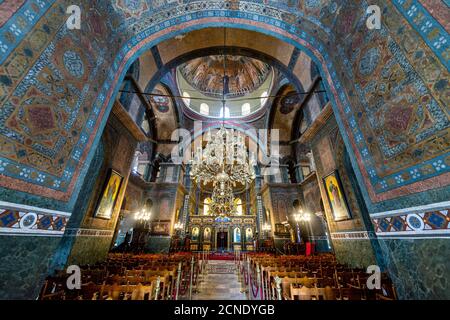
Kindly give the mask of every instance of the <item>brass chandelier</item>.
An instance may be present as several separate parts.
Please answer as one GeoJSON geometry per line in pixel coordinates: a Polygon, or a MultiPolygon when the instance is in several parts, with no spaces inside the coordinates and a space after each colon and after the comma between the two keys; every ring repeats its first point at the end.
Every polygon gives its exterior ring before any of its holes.
{"type": "Polygon", "coordinates": [[[212,135],[210,131],[207,132],[206,139],[208,141],[205,149],[198,148],[191,162],[191,176],[197,183],[201,182],[205,185],[211,182],[215,185],[220,181],[223,182],[225,174],[227,177],[226,182],[235,187],[237,183],[244,184],[249,183],[255,179],[254,164],[254,158],[248,156],[243,136],[232,129],[226,129],[222,126],[216,134],[212,135]]]}
{"type": "Polygon", "coordinates": [[[232,215],[236,213],[236,206],[232,188],[239,183],[245,185],[252,182],[255,178],[254,166],[255,160],[248,156],[243,136],[231,129],[226,129],[222,126],[215,135],[211,137],[211,132],[208,130],[207,137],[208,142],[204,150],[199,147],[196,152],[194,158],[190,163],[191,167],[190,175],[195,182],[204,184],[213,183],[213,190],[210,207],[210,211],[213,215],[218,216],[232,215]]]}
{"type": "Polygon", "coordinates": [[[210,207],[210,210],[214,216],[222,216],[231,215],[236,213],[237,209],[233,193],[233,189],[226,173],[222,173],[218,175],[212,195],[210,207]]]}
{"type": "Polygon", "coordinates": [[[243,135],[232,129],[226,129],[224,125],[225,121],[225,117],[226,95],[229,91],[228,84],[229,84],[226,72],[226,29],[224,29],[224,57],[223,94],[222,98],[223,112],[222,124],[219,130],[213,135],[209,129],[206,135],[206,139],[207,143],[205,149],[198,147],[190,162],[191,168],[190,175],[195,182],[204,184],[213,183],[213,192],[210,207],[210,211],[214,215],[223,216],[236,213],[236,206],[232,188],[238,183],[245,185],[251,182],[255,179],[255,174],[254,170],[255,160],[252,154],[249,158],[243,135]]]}

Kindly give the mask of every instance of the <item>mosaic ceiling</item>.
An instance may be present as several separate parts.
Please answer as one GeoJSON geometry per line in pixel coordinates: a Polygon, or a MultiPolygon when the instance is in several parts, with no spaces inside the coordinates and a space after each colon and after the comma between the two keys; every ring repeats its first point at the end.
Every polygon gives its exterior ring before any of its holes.
{"type": "Polygon", "coordinates": [[[327,86],[340,127],[346,132],[345,140],[351,148],[373,202],[447,185],[450,163],[449,152],[448,72],[450,51],[447,26],[440,16],[432,16],[418,0],[378,1],[384,5],[385,23],[379,32],[361,31],[365,24],[365,2],[320,0],[314,1],[125,1],[79,1],[84,13],[81,32],[70,32],[65,25],[65,10],[71,1],[6,1],[0,2],[0,158],[1,186],[65,201],[76,195],[107,119],[119,82],[133,60],[162,37],[179,34],[197,28],[209,26],[243,27],[270,34],[299,47],[312,56],[328,82],[327,86]]]}
{"type": "Polygon", "coordinates": [[[210,56],[198,58],[190,61],[184,64],[179,67],[181,73],[188,83],[202,93],[208,96],[217,97],[222,97],[223,93],[228,97],[240,97],[250,93],[259,88],[265,81],[269,75],[271,68],[269,65],[261,61],[248,57],[227,55],[224,62],[224,56],[210,56]],[[224,91],[224,82],[226,86],[224,91]]]}

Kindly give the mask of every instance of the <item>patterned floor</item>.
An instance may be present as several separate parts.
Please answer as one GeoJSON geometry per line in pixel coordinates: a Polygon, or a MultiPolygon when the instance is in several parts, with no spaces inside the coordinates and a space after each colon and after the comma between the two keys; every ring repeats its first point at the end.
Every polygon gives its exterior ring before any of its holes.
{"type": "Polygon", "coordinates": [[[199,292],[193,295],[193,300],[246,300],[245,293],[240,293],[241,287],[238,280],[238,276],[235,271],[235,266],[233,261],[209,261],[208,266],[208,273],[199,286],[198,290],[199,292]]]}

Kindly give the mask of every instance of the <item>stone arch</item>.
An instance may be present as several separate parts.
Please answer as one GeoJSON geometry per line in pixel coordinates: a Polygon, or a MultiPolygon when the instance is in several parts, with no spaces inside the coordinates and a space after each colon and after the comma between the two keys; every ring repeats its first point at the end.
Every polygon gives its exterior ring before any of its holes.
{"type": "MultiPolygon", "coordinates": [[[[184,33],[191,30],[203,29],[213,26],[218,26],[218,22],[223,18],[215,18],[217,22],[203,23],[202,19],[185,24],[178,25],[176,30],[171,32],[163,30],[156,36],[153,35],[141,40],[132,47],[128,47],[125,51],[118,55],[117,63],[112,64],[110,71],[117,75],[109,78],[110,80],[105,82],[95,104],[101,104],[101,110],[98,114],[97,123],[98,128],[94,139],[90,139],[83,152],[86,162],[89,162],[93,155],[91,146],[97,144],[107,120],[107,116],[111,109],[114,99],[117,95],[118,91],[118,84],[122,81],[129,66],[139,57],[140,53],[151,48],[157,43],[184,33]]],[[[308,43],[304,40],[295,37],[285,32],[277,33],[272,31],[273,27],[266,23],[258,23],[260,26],[255,26],[244,19],[240,24],[232,19],[225,19],[229,21],[220,23],[220,26],[235,27],[241,28],[241,30],[249,30],[247,29],[257,30],[263,34],[271,34],[276,36],[275,39],[288,42],[293,48],[297,45],[301,47],[304,46],[308,51],[314,47],[307,48],[308,43]],[[271,31],[265,31],[266,28],[271,31]]],[[[76,182],[79,182],[84,176],[79,165],[75,170],[75,177],[82,175],[77,181],[71,181],[69,188],[65,191],[61,191],[61,195],[57,192],[52,193],[51,197],[67,199],[73,194],[76,182]]],[[[323,57],[319,56],[320,60],[324,61],[323,57]]]]}
{"type": "MultiPolygon", "coordinates": [[[[405,164],[400,170],[378,174],[376,165],[382,163],[380,158],[369,157],[374,149],[358,127],[358,119],[364,119],[364,113],[359,114],[355,104],[360,104],[359,93],[352,90],[351,82],[351,62],[343,52],[348,48],[348,58],[354,48],[360,49],[366,37],[370,42],[379,41],[374,35],[389,36],[390,46],[394,48],[402,65],[409,65],[409,73],[414,73],[416,64],[439,71],[440,76],[420,74],[415,79],[426,79],[418,85],[431,101],[441,101],[432,106],[437,108],[444,101],[443,94],[437,92],[436,88],[445,93],[447,85],[440,80],[448,78],[448,59],[443,58],[449,46],[437,50],[429,43],[434,41],[430,33],[419,31],[420,27],[415,20],[408,17],[409,23],[401,17],[414,5],[433,24],[433,19],[417,1],[402,4],[398,1],[379,1],[385,11],[395,11],[386,15],[387,24],[392,32],[384,24],[381,32],[360,33],[360,37],[352,37],[355,33],[354,26],[364,24],[364,10],[359,11],[351,10],[340,2],[324,0],[322,11],[302,2],[297,9],[280,2],[242,1],[236,2],[207,0],[209,1],[191,1],[181,4],[174,1],[159,8],[158,16],[144,16],[143,12],[120,11],[118,2],[96,1],[106,18],[112,17],[113,21],[105,22],[97,16],[83,24],[87,29],[76,33],[78,38],[75,42],[58,43],[64,30],[63,4],[47,1],[26,28],[40,27],[40,42],[33,39],[37,49],[34,53],[17,46],[31,43],[15,36],[5,49],[7,54],[0,56],[1,64],[9,57],[12,50],[22,51],[8,61],[7,68],[18,64],[13,58],[26,59],[25,71],[13,67],[15,73],[12,77],[4,76],[4,69],[0,78],[0,98],[2,109],[19,109],[21,94],[10,97],[11,90],[20,91],[26,87],[20,79],[26,78],[36,80],[43,60],[36,62],[36,53],[47,60],[54,44],[66,49],[91,48],[103,55],[107,62],[98,71],[102,76],[92,75],[86,83],[101,83],[95,90],[88,90],[88,94],[78,107],[86,113],[86,130],[73,139],[71,152],[58,159],[52,158],[60,166],[69,169],[56,174],[45,172],[45,165],[32,165],[30,160],[19,162],[7,156],[0,186],[29,193],[51,199],[51,201],[33,201],[51,208],[72,211],[75,207],[75,201],[89,175],[87,169],[92,162],[114,100],[117,95],[117,84],[123,80],[125,70],[143,52],[153,47],[160,42],[187,32],[208,27],[224,27],[252,30],[271,35],[309,53],[321,67],[320,74],[326,81],[336,118],[348,149],[350,165],[355,169],[355,175],[359,185],[369,189],[363,196],[367,203],[380,202],[419,192],[434,191],[429,195],[393,201],[392,210],[440,200],[448,189],[449,173],[447,169],[417,178],[412,175],[408,181],[395,184],[394,173],[406,178],[410,169],[422,170],[425,164],[433,169],[433,160],[439,156],[441,161],[448,161],[445,131],[437,131],[443,138],[441,143],[444,147],[435,157],[426,161],[408,161],[408,154],[404,155],[405,164]],[[13,174],[9,167],[33,171],[29,178],[13,174]],[[46,184],[34,178],[43,172],[46,177],[46,184]],[[137,26],[133,22],[133,18],[145,22],[137,26]],[[324,14],[320,18],[313,15],[314,10],[324,14]],[[420,45],[421,55],[411,45],[420,45]],[[403,21],[402,32],[398,32],[399,21],[403,21]],[[110,39],[103,39],[111,31],[110,39]],[[423,41],[429,45],[425,49],[422,45],[423,41]],[[414,27],[419,33],[412,35],[414,27]],[[72,162],[70,167],[63,160],[72,162]],[[436,185],[446,189],[437,190],[436,185]],[[385,179],[385,173],[391,175],[385,179]]],[[[74,60],[65,68],[59,57],[49,57],[58,60],[54,63],[64,72],[78,76],[82,75],[74,60]]],[[[363,9],[367,2],[350,2],[351,9],[363,9]]],[[[388,206],[369,207],[370,212],[384,211],[388,206]]],[[[394,100],[392,105],[381,105],[389,111],[399,106],[394,100]]],[[[372,65],[362,71],[375,78],[370,71],[377,66],[372,65]]],[[[374,51],[368,52],[367,47],[360,50],[370,58],[374,51]]],[[[400,94],[407,98],[415,97],[406,90],[400,94]]],[[[82,1],[83,7],[88,7],[89,1],[82,1]]],[[[388,93],[394,93],[393,88],[387,88],[388,93]]],[[[437,28],[428,28],[436,33],[437,28]]],[[[93,66],[95,61],[86,61],[93,66]]],[[[32,202],[27,199],[24,204],[32,202]]]]}
{"type": "MultiPolygon", "coordinates": [[[[272,66],[281,71],[284,76],[299,90],[303,88],[299,79],[293,75],[291,70],[289,70],[288,66],[275,56],[269,52],[265,51],[260,48],[257,51],[247,44],[248,47],[238,46],[239,42],[233,43],[233,45],[227,45],[224,50],[224,46],[217,46],[217,41],[211,41],[209,47],[207,43],[203,43],[201,49],[193,48],[186,48],[183,53],[177,56],[169,56],[171,60],[161,64],[158,69],[148,82],[147,89],[150,89],[157,85],[162,77],[172,69],[184,63],[196,58],[212,55],[222,55],[225,51],[227,55],[239,55],[257,59],[272,65],[272,66]]],[[[171,46],[173,39],[169,39],[155,46],[160,46],[167,42],[167,46],[171,46]]],[[[198,38],[198,35],[189,41],[192,42],[198,38]]],[[[197,31],[193,31],[200,33],[206,29],[201,29],[197,31]]],[[[241,30],[232,28],[235,32],[241,30]]],[[[222,28],[217,28],[215,29],[219,30],[222,28]]],[[[255,39],[256,42],[259,39],[255,39]]]]}
{"type": "MultiPolygon", "coordinates": [[[[347,147],[351,156],[351,161],[354,168],[359,183],[364,186],[363,191],[363,196],[368,203],[379,202],[385,199],[401,195],[409,194],[411,189],[405,186],[399,187],[399,192],[394,196],[392,193],[380,191],[384,195],[378,195],[380,192],[379,182],[377,185],[378,176],[372,174],[377,171],[367,163],[361,160],[366,156],[368,149],[357,144],[355,132],[356,128],[361,131],[355,124],[356,123],[351,112],[351,106],[347,91],[353,91],[344,89],[346,86],[341,81],[341,77],[344,77],[344,72],[337,73],[331,57],[327,48],[331,43],[327,37],[321,38],[326,44],[314,38],[307,31],[303,31],[299,36],[296,32],[296,28],[277,28],[272,25],[259,21],[249,24],[247,19],[222,17],[217,19],[221,23],[213,21],[216,18],[209,18],[205,20],[198,19],[203,22],[201,27],[191,20],[180,33],[179,29],[172,34],[184,34],[189,31],[202,29],[210,27],[219,27],[238,28],[242,30],[255,30],[263,34],[272,36],[292,45],[296,48],[307,52],[320,67],[320,74],[322,79],[326,80],[324,84],[332,104],[335,116],[347,147]]],[[[165,38],[170,38],[170,35],[164,35],[165,38]]],[[[424,188],[430,188],[430,184],[428,186],[424,188]]]]}
{"type": "MultiPolygon", "coordinates": [[[[384,172],[378,173],[375,162],[365,161],[375,149],[369,150],[364,144],[358,143],[362,132],[353,113],[354,105],[350,102],[362,103],[354,93],[348,79],[351,74],[337,63],[346,55],[341,51],[343,40],[336,32],[335,27],[344,28],[347,34],[355,33],[359,27],[364,27],[365,17],[365,4],[323,2],[325,15],[319,19],[308,5],[301,5],[295,8],[284,3],[264,4],[257,2],[240,1],[238,5],[232,2],[214,1],[207,2],[194,1],[187,5],[174,2],[163,7],[159,7],[158,15],[150,15],[154,11],[143,8],[137,13],[132,13],[122,4],[99,4],[98,10],[108,12],[108,17],[126,21],[122,26],[119,22],[112,31],[107,23],[99,22],[93,16],[87,23],[87,30],[95,35],[95,46],[103,45],[120,49],[111,52],[102,70],[106,77],[96,96],[92,93],[89,101],[95,101],[91,110],[84,108],[92,113],[89,126],[89,139],[77,145],[67,158],[71,158],[75,154],[79,162],[71,170],[71,174],[64,176],[62,185],[53,183],[59,179],[56,175],[49,176],[45,184],[39,180],[14,176],[9,171],[4,173],[5,177],[0,184],[16,190],[26,190],[34,194],[42,194],[57,201],[67,202],[67,210],[71,209],[86,174],[80,163],[90,163],[104,127],[118,91],[117,84],[122,81],[130,65],[144,52],[166,40],[181,37],[189,32],[207,28],[234,28],[244,30],[252,30],[290,44],[293,48],[307,53],[320,68],[320,74],[325,83],[339,127],[343,135],[358,182],[362,186],[364,199],[370,205],[397,197],[411,194],[411,189],[416,192],[427,191],[434,188],[435,182],[442,185],[450,172],[431,173],[417,181],[412,178],[399,184],[385,187],[387,181],[394,178],[395,172],[388,177],[383,176],[384,172]],[[110,31],[113,35],[107,44],[101,42],[99,38],[110,31]],[[352,12],[352,16],[345,16],[346,12],[352,12]],[[427,183],[420,183],[426,178],[427,183]]],[[[433,47],[425,35],[414,36],[429,46],[425,51],[434,56],[433,61],[440,60],[445,69],[446,64],[442,52],[433,47]]],[[[385,9],[398,10],[388,18],[392,20],[406,15],[407,8],[385,1],[385,9]]],[[[89,43],[88,33],[84,32],[76,39],[63,48],[75,48],[80,44],[86,44],[91,49],[95,49],[89,43]]],[[[379,33],[372,32],[368,34],[370,38],[391,37],[402,37],[384,25],[379,33]]],[[[74,68],[77,64],[71,64],[67,72],[79,77],[80,72],[74,68]]],[[[61,9],[49,3],[47,7],[49,15],[61,9]]],[[[436,79],[427,79],[430,85],[424,88],[435,88],[436,79]]],[[[38,166],[33,169],[32,177],[44,171],[38,166]]],[[[412,28],[413,20],[405,24],[408,33],[412,28]]],[[[3,84],[11,85],[11,79],[2,77],[3,84]]],[[[398,47],[401,40],[388,38],[398,47]]],[[[55,16],[55,22],[63,22],[63,17],[55,16]]],[[[403,60],[406,53],[396,50],[403,60]]],[[[56,63],[62,66],[60,57],[56,57],[56,63]]],[[[362,71],[370,73],[375,66],[362,71]]],[[[411,161],[408,168],[418,164],[411,161]]],[[[18,100],[12,99],[13,103],[18,104],[18,100]]],[[[348,47],[356,44],[349,42],[348,47]]],[[[68,31],[63,29],[61,34],[68,31]]],[[[72,54],[71,59],[77,56],[72,54]]]]}

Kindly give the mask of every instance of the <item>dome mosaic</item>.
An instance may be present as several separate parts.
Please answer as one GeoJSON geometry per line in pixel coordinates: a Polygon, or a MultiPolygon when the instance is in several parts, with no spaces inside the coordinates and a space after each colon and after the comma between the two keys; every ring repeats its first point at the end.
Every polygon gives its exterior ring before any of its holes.
{"type": "Polygon", "coordinates": [[[179,67],[180,72],[184,79],[193,87],[206,96],[215,97],[222,97],[224,90],[224,83],[226,96],[230,98],[241,97],[258,89],[267,79],[271,71],[271,67],[267,64],[261,61],[249,57],[228,55],[224,62],[224,56],[218,55],[195,58],[179,67]]]}

